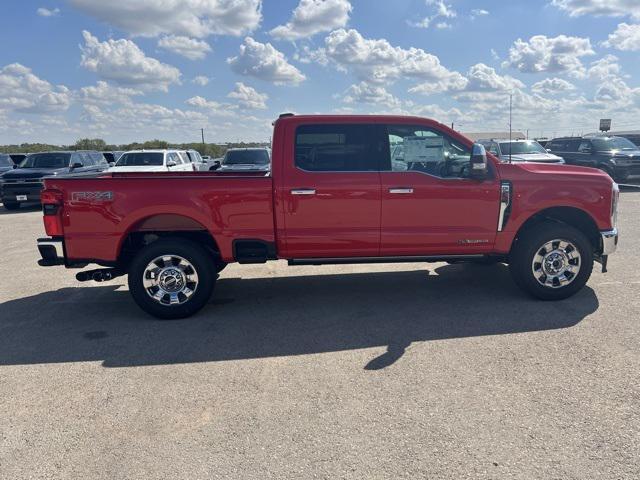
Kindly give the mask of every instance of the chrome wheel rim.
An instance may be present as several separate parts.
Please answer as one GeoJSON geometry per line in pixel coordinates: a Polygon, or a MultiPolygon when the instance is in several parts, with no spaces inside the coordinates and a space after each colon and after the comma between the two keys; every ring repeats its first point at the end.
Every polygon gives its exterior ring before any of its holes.
{"type": "Polygon", "coordinates": [[[581,256],[579,251],[575,245],[569,241],[561,239],[555,239],[544,244],[537,250],[532,263],[532,272],[538,283],[546,287],[555,289],[564,287],[572,283],[579,274],[581,266],[581,256]]]}
{"type": "Polygon", "coordinates": [[[186,259],[178,255],[164,255],[156,258],[149,263],[145,269],[143,275],[143,283],[145,290],[151,299],[160,304],[166,306],[172,306],[184,304],[191,298],[197,289],[198,285],[198,275],[196,270],[192,264],[186,259]]]}

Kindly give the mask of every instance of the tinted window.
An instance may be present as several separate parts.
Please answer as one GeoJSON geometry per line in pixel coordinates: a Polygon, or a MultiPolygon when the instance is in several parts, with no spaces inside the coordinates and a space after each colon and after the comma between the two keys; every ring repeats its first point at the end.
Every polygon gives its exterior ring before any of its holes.
{"type": "Polygon", "coordinates": [[[585,141],[580,142],[578,149],[579,152],[584,153],[590,153],[592,150],[592,145],[590,141],[589,140],[585,140],[585,141]]]}
{"type": "Polygon", "coordinates": [[[25,154],[10,154],[11,159],[12,159],[15,164],[19,164],[21,162],[25,159],[27,155],[25,154]]]}
{"type": "Polygon", "coordinates": [[[553,151],[563,151],[564,149],[564,142],[560,141],[552,141],[548,143],[547,148],[553,151]]]}
{"type": "Polygon", "coordinates": [[[0,167],[9,167],[13,165],[13,162],[10,156],[8,155],[0,154],[0,167]]]}
{"type": "Polygon", "coordinates": [[[123,154],[117,162],[115,166],[162,166],[164,161],[164,154],[160,152],[133,152],[123,154]]]}
{"type": "Polygon", "coordinates": [[[396,171],[416,171],[443,178],[465,178],[468,174],[471,151],[468,147],[436,131],[421,126],[401,125],[388,125],[387,130],[390,152],[387,162],[387,170],[396,171]],[[394,154],[398,151],[402,151],[402,156],[394,154]]]}
{"type": "Polygon", "coordinates": [[[103,156],[105,157],[106,161],[110,162],[114,162],[115,160],[113,153],[104,153],[103,156]]]}
{"type": "Polygon", "coordinates": [[[377,171],[380,167],[380,161],[384,143],[383,138],[377,134],[378,128],[373,125],[363,125],[351,124],[347,125],[335,124],[328,124],[324,125],[313,125],[299,126],[296,132],[295,153],[295,165],[303,170],[314,171],[377,171]]]}
{"type": "Polygon", "coordinates": [[[20,166],[23,168],[64,168],[70,165],[71,153],[59,153],[53,152],[51,153],[44,153],[32,154],[27,157],[20,166]]]}
{"type": "Polygon", "coordinates": [[[223,162],[224,165],[268,165],[270,161],[267,150],[255,149],[253,150],[231,150],[226,152],[223,162]]]}
{"type": "Polygon", "coordinates": [[[597,151],[622,150],[637,150],[637,146],[629,140],[625,138],[619,137],[612,137],[608,138],[594,138],[592,141],[597,151]]]}
{"type": "Polygon", "coordinates": [[[566,151],[571,152],[577,152],[579,147],[583,140],[579,139],[571,139],[566,141],[566,151]]]}

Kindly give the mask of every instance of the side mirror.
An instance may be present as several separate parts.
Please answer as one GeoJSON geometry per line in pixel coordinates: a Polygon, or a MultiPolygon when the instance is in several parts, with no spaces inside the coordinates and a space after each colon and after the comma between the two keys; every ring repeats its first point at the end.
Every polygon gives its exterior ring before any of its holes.
{"type": "Polygon", "coordinates": [[[81,168],[85,166],[80,162],[75,162],[71,165],[71,169],[81,168]]]}
{"type": "Polygon", "coordinates": [[[17,169],[18,167],[17,163],[16,165],[15,163],[12,167],[13,169],[17,169]]]}
{"type": "Polygon", "coordinates": [[[221,162],[219,160],[215,160],[211,163],[213,163],[211,169],[216,170],[220,168],[221,164],[221,162]]]}
{"type": "Polygon", "coordinates": [[[172,168],[170,167],[175,167],[177,165],[175,161],[171,160],[170,160],[168,161],[167,162],[167,167],[172,168]]]}
{"type": "Polygon", "coordinates": [[[548,148],[546,150],[547,153],[552,153],[552,150],[548,148]]]}
{"type": "Polygon", "coordinates": [[[115,162],[108,162],[108,166],[110,167],[114,167],[115,166],[115,162]]]}
{"type": "Polygon", "coordinates": [[[470,161],[470,169],[469,178],[479,180],[483,180],[487,177],[488,173],[488,166],[486,152],[485,147],[481,144],[477,143],[473,145],[470,161]]]}

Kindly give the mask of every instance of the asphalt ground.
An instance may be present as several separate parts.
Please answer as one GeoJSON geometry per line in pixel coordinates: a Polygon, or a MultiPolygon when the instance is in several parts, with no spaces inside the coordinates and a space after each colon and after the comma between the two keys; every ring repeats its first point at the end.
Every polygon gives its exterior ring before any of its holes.
{"type": "Polygon", "coordinates": [[[357,479],[441,478],[570,479],[640,479],[640,188],[622,192],[619,217],[621,239],[618,252],[610,258],[608,275],[595,271],[587,287],[571,299],[553,303],[530,300],[515,287],[505,266],[426,264],[289,267],[283,262],[254,266],[229,266],[221,276],[210,303],[196,318],[162,323],[143,314],[130,299],[124,277],[104,284],[76,283],[73,270],[37,267],[36,237],[44,235],[40,212],[33,208],[9,213],[0,207],[0,241],[3,257],[0,267],[0,479],[273,479],[334,478],[357,479]]]}

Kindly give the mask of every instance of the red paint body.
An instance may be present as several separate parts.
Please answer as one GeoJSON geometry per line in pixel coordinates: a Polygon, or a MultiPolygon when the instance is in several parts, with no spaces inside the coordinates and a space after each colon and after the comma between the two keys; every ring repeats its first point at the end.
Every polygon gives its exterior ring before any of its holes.
{"type": "Polygon", "coordinates": [[[435,129],[471,148],[472,142],[440,123],[422,118],[385,116],[294,116],[277,120],[274,128],[271,176],[225,175],[206,172],[135,174],[103,174],[97,177],[53,178],[45,180],[46,190],[58,190],[63,195],[62,224],[67,261],[90,261],[108,263],[117,261],[124,239],[133,231],[207,230],[215,240],[224,261],[234,262],[233,240],[256,239],[274,243],[278,258],[361,257],[452,255],[486,253],[507,254],[519,229],[532,215],[551,207],[573,207],[588,213],[600,230],[611,229],[612,180],[605,174],[593,169],[560,165],[526,164],[503,164],[489,154],[491,176],[483,181],[468,179],[444,179],[418,172],[306,172],[294,166],[294,139],[296,127],[302,124],[349,123],[411,124],[435,129]],[[500,185],[503,180],[511,181],[513,189],[511,213],[504,231],[498,232],[500,185]],[[74,192],[112,192],[112,199],[99,201],[74,198],[74,192]],[[389,188],[412,187],[413,195],[389,195],[389,188]],[[293,196],[291,189],[315,188],[316,195],[293,196]],[[465,239],[482,239],[480,243],[464,243],[465,239]]]}

